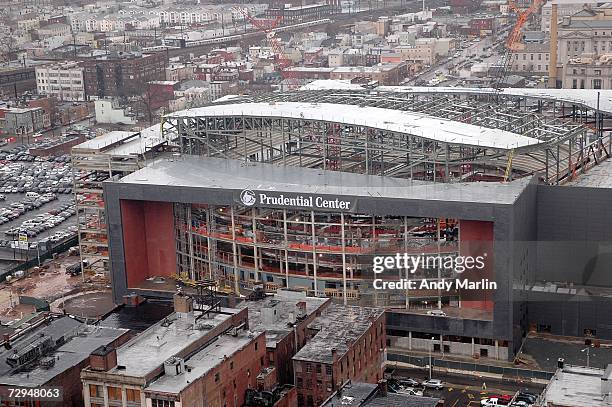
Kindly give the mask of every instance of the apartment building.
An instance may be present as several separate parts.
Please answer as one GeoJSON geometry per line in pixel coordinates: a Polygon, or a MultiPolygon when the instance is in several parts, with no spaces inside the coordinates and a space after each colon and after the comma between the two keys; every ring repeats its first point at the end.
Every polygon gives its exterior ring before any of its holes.
{"type": "Polygon", "coordinates": [[[43,39],[56,36],[65,36],[70,35],[70,25],[61,23],[50,24],[45,26],[38,29],[38,35],[40,39],[43,39]]]}
{"type": "Polygon", "coordinates": [[[67,62],[59,64],[49,65],[36,67],[36,74],[37,90],[40,95],[52,96],[61,101],[84,101],[86,97],[85,93],[84,68],[80,67],[77,62],[67,62]]]}
{"type": "MultiPolygon", "coordinates": [[[[292,357],[306,344],[307,337],[306,332],[308,326],[332,301],[328,298],[307,297],[305,292],[280,289],[274,295],[266,296],[261,286],[260,295],[256,295],[251,300],[243,302],[241,306],[249,309],[249,326],[251,331],[257,333],[266,332],[267,367],[275,367],[278,383],[283,384],[294,384],[292,357]]],[[[277,288],[275,284],[267,283],[267,288],[277,288]]]]}
{"type": "MultiPolygon", "coordinates": [[[[90,363],[90,353],[100,346],[119,346],[130,338],[129,330],[107,327],[93,326],[82,323],[75,319],[63,316],[41,315],[33,318],[19,330],[11,334],[6,334],[0,348],[0,358],[4,361],[0,365],[0,387],[21,387],[34,389],[42,387],[60,387],[62,391],[62,399],[45,401],[40,404],[50,407],[79,407],[83,405],[82,387],[80,385],[80,371],[90,363]]],[[[35,405],[34,402],[26,401],[22,404],[3,401],[3,405],[35,405]]]]}
{"type": "Polygon", "coordinates": [[[255,388],[256,377],[265,366],[265,338],[263,334],[255,336],[245,332],[248,328],[248,310],[213,307],[194,308],[193,298],[178,291],[174,296],[175,312],[118,348],[101,347],[92,353],[91,364],[81,372],[85,407],[113,406],[132,407],[187,405],[243,405],[246,388],[255,388]]]}
{"type": "Polygon", "coordinates": [[[43,129],[45,124],[44,110],[38,106],[33,108],[9,108],[3,111],[2,129],[6,134],[11,135],[26,136],[31,135],[43,129]]]}
{"type": "Polygon", "coordinates": [[[435,53],[434,48],[432,43],[424,43],[417,46],[400,46],[395,48],[395,51],[400,53],[403,61],[414,62],[421,63],[427,65],[432,65],[435,60],[435,53]]]}
{"type": "Polygon", "coordinates": [[[385,311],[381,308],[372,308],[332,304],[323,311],[321,316],[308,325],[307,334],[310,338],[307,343],[293,358],[293,366],[298,396],[298,407],[319,405],[348,381],[357,382],[378,383],[383,377],[384,364],[386,357],[385,311]]]}
{"type": "Polygon", "coordinates": [[[330,73],[330,79],[349,80],[360,78],[365,78],[371,81],[376,81],[382,85],[397,85],[405,78],[407,71],[407,63],[382,63],[374,66],[346,67],[338,67],[333,69],[330,73]]]}
{"type": "Polygon", "coordinates": [[[128,96],[141,93],[144,89],[144,84],[150,81],[165,80],[166,57],[165,53],[144,54],[115,52],[107,55],[100,55],[82,60],[80,64],[84,69],[85,92],[88,97],[128,96]]]}
{"type": "Polygon", "coordinates": [[[519,73],[543,75],[547,75],[548,71],[550,55],[550,47],[549,43],[540,44],[536,43],[525,44],[525,49],[515,51],[512,58],[511,68],[512,72],[519,73]]]}

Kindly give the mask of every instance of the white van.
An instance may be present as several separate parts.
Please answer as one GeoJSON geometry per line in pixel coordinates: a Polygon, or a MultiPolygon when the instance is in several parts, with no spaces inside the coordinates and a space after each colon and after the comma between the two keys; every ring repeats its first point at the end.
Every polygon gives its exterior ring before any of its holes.
{"type": "Polygon", "coordinates": [[[39,194],[35,192],[27,192],[26,194],[26,198],[31,199],[35,199],[39,198],[39,194]]]}

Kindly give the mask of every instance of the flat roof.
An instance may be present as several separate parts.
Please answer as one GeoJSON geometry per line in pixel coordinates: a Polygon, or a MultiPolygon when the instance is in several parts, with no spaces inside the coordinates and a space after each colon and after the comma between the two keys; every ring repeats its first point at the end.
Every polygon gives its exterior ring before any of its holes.
{"type": "Polygon", "coordinates": [[[248,308],[249,322],[249,329],[256,333],[266,332],[266,346],[269,348],[275,348],[278,342],[293,331],[293,327],[288,326],[289,314],[292,313],[297,317],[297,311],[296,304],[301,301],[306,302],[306,314],[310,315],[331,299],[327,298],[307,297],[306,292],[300,291],[278,290],[276,294],[260,300],[243,301],[239,306],[241,308],[248,308]],[[267,308],[276,310],[275,318],[268,318],[263,314],[267,308]]]}
{"type": "Polygon", "coordinates": [[[513,204],[531,180],[528,176],[508,183],[488,182],[448,183],[431,183],[388,177],[340,172],[334,171],[259,163],[246,163],[241,160],[234,160],[184,155],[179,157],[161,158],[150,163],[145,167],[112,183],[122,184],[234,190],[249,189],[263,191],[271,191],[365,197],[466,202],[473,202],[493,204],[513,204]]]}
{"type": "MultiPolygon", "coordinates": [[[[171,314],[117,349],[117,366],[110,370],[109,373],[128,376],[144,377],[159,367],[169,358],[176,355],[207,335],[214,328],[230,318],[238,310],[222,308],[223,313],[209,313],[207,317],[203,317],[198,320],[199,329],[194,323],[194,318],[177,318],[176,312],[171,314]]],[[[193,315],[201,315],[196,310],[193,315]]]]}
{"type": "Polygon", "coordinates": [[[112,131],[102,135],[73,147],[73,152],[95,152],[116,155],[141,155],[152,149],[161,145],[166,141],[162,136],[161,129],[161,125],[158,124],[139,131],[112,131]]]}
{"type": "Polygon", "coordinates": [[[249,345],[254,339],[254,337],[243,331],[235,337],[230,335],[222,335],[184,361],[191,368],[177,375],[169,375],[165,374],[147,386],[146,392],[159,392],[177,394],[189,386],[198,379],[204,376],[214,368],[237,352],[249,345]]]}
{"type": "Polygon", "coordinates": [[[318,331],[315,335],[293,358],[295,360],[308,361],[331,364],[333,360],[332,350],[335,349],[339,358],[343,357],[349,350],[347,343],[355,343],[372,325],[372,320],[376,321],[385,313],[384,308],[365,307],[331,304],[307,327],[318,331]]]}
{"type": "Polygon", "coordinates": [[[417,136],[427,139],[445,143],[501,149],[506,150],[543,143],[540,140],[499,129],[493,129],[431,116],[424,114],[376,107],[323,103],[277,102],[273,103],[245,103],[214,105],[189,109],[170,114],[166,117],[212,117],[235,116],[268,117],[286,118],[340,122],[352,125],[374,128],[417,136]]]}
{"type": "Polygon", "coordinates": [[[90,353],[102,345],[108,345],[126,333],[128,329],[95,326],[87,325],[68,317],[60,317],[31,330],[11,343],[12,347],[9,351],[2,346],[0,354],[0,384],[33,387],[43,385],[89,358],[90,353]],[[15,352],[26,347],[39,339],[42,335],[51,338],[55,343],[59,338],[64,337],[66,342],[46,355],[44,357],[52,357],[56,360],[52,367],[41,367],[38,362],[20,370],[15,370],[5,362],[6,358],[15,352]]]}
{"type": "Polygon", "coordinates": [[[551,380],[544,394],[544,405],[564,406],[571,407],[575,406],[588,407],[601,407],[610,405],[607,398],[602,393],[602,378],[605,374],[605,370],[591,367],[573,366],[566,366],[562,369],[558,369],[554,376],[551,380]]]}

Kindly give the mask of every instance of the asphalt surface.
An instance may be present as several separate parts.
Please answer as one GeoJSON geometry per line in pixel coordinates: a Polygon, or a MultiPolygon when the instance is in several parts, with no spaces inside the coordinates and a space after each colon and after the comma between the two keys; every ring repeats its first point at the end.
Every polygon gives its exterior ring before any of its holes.
{"type": "MultiPolygon", "coordinates": [[[[435,372],[431,378],[443,380],[445,388],[441,390],[425,389],[424,396],[439,398],[444,400],[444,407],[473,407],[480,406],[481,399],[505,394],[512,395],[519,391],[526,391],[535,394],[540,394],[544,386],[527,383],[519,384],[487,378],[474,376],[451,374],[443,374],[435,372]]],[[[416,369],[398,368],[393,373],[393,378],[413,378],[420,381],[428,379],[427,371],[422,369],[416,369]]]]}
{"type": "MultiPolygon", "coordinates": [[[[14,227],[20,226],[23,222],[36,216],[58,208],[62,205],[75,202],[73,193],[66,194],[60,193],[56,193],[57,199],[44,204],[39,208],[26,212],[17,218],[10,221],[0,226],[0,240],[11,241],[18,237],[6,235],[4,232],[14,227]]],[[[13,260],[25,260],[37,254],[31,250],[27,253],[22,250],[11,248],[9,244],[8,246],[0,248],[0,271],[8,269],[15,265],[13,260]]],[[[60,231],[66,231],[67,227],[76,225],[76,216],[72,216],[53,228],[46,230],[34,237],[29,237],[29,243],[38,242],[42,239],[47,238],[60,231]]],[[[6,201],[0,201],[0,208],[10,207],[11,204],[25,199],[25,193],[1,193],[6,196],[6,201]]],[[[38,164],[35,162],[17,162],[29,167],[38,164]]],[[[63,164],[69,166],[69,162],[63,164]]]]}

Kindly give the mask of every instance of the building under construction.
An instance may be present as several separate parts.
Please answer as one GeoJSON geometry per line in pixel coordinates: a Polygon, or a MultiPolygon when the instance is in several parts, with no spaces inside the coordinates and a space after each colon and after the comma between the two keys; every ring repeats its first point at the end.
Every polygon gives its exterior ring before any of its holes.
{"type": "Polygon", "coordinates": [[[555,333],[578,336],[586,329],[595,330],[598,336],[612,338],[609,317],[588,307],[602,307],[605,291],[586,291],[591,301],[579,303],[580,318],[548,314],[547,305],[566,303],[575,285],[612,287],[605,271],[610,264],[600,254],[599,241],[612,237],[612,222],[606,214],[612,193],[609,187],[593,187],[599,168],[607,168],[610,145],[608,122],[610,95],[601,95],[600,105],[587,93],[550,90],[377,87],[372,90],[335,82],[310,84],[306,90],[249,97],[231,97],[209,106],[172,113],[163,122],[163,138],[178,144],[181,153],[160,158],[132,174],[103,184],[114,295],[118,303],[126,294],[161,297],[174,291],[176,274],[188,280],[215,280],[220,289],[242,296],[261,284],[270,291],[282,286],[303,290],[309,295],[331,297],[343,303],[391,307],[387,320],[389,340],[411,349],[425,348],[434,334],[440,351],[502,359],[513,357],[524,334],[534,326],[555,333]],[[482,257],[482,268],[468,271],[439,266],[374,273],[375,258],[394,256],[397,252],[425,258],[482,257]],[[412,280],[435,282],[459,279],[496,282],[495,289],[440,288],[435,286],[394,289],[378,289],[379,281],[412,280]],[[530,295],[536,293],[544,305],[529,310],[530,295]],[[558,283],[554,289],[540,291],[542,281],[558,283]],[[566,221],[580,212],[579,221],[566,221]]]}
{"type": "Polygon", "coordinates": [[[138,132],[118,131],[112,131],[94,139],[80,144],[72,148],[72,156],[74,185],[73,189],[76,199],[78,235],[81,257],[84,268],[93,271],[108,272],[108,240],[104,209],[102,182],[115,178],[120,178],[145,166],[147,160],[153,157],[167,145],[167,141],[162,139],[159,125],[138,132]]]}

